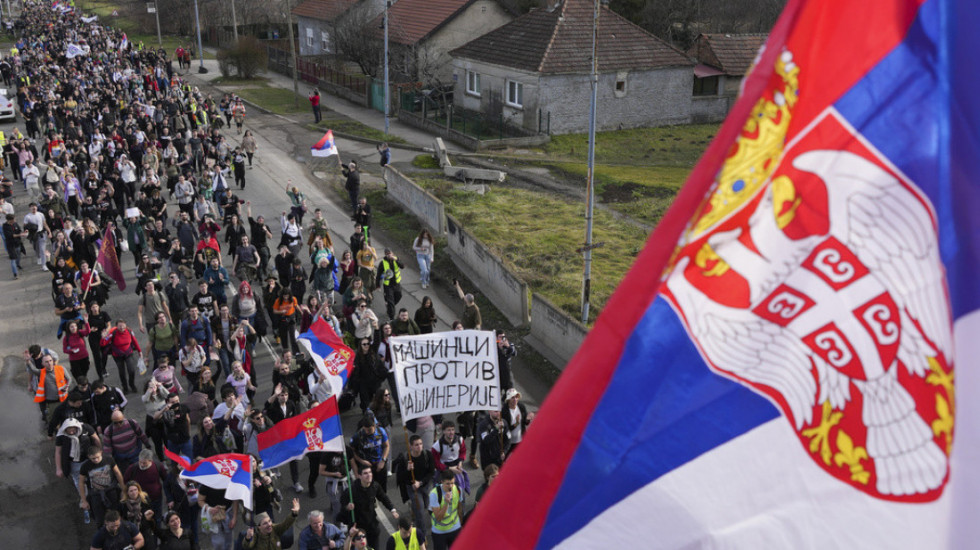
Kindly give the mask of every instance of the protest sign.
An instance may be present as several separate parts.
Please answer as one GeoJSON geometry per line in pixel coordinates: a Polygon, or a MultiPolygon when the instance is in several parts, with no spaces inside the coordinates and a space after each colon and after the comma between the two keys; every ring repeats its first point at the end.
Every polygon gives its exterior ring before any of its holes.
{"type": "Polygon", "coordinates": [[[480,410],[499,410],[501,406],[495,333],[490,331],[464,330],[409,336],[391,337],[392,359],[403,422],[428,415],[480,410]]]}

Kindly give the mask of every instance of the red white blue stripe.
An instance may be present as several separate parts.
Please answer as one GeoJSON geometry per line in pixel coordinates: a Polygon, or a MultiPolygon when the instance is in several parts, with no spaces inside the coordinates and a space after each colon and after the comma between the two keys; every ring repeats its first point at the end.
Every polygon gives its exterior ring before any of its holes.
{"type": "Polygon", "coordinates": [[[183,468],[179,477],[216,489],[225,489],[225,497],[230,500],[241,500],[247,509],[252,510],[252,478],[251,459],[249,455],[233,453],[215,455],[191,464],[187,458],[165,449],[165,455],[176,462],[183,468]]]}
{"type": "Polygon", "coordinates": [[[339,155],[339,153],[334,140],[332,130],[328,130],[320,140],[311,147],[311,154],[315,157],[327,157],[333,155],[339,155]]]}
{"type": "Polygon", "coordinates": [[[282,420],[266,431],[258,434],[258,448],[263,468],[274,468],[290,461],[299,459],[309,452],[320,452],[324,451],[343,452],[344,446],[342,428],[336,396],[331,396],[326,400],[307,412],[282,420]]]}
{"type": "Polygon", "coordinates": [[[328,323],[322,319],[319,319],[311,325],[308,331],[301,334],[297,340],[308,351],[319,373],[330,381],[333,395],[341,395],[354,367],[354,354],[336,334],[328,323]]]}

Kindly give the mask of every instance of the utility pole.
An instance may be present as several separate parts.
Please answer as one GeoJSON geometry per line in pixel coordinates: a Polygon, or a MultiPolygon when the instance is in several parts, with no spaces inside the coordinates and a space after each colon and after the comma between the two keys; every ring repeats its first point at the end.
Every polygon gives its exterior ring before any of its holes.
{"type": "Polygon", "coordinates": [[[584,252],[584,265],[582,299],[582,324],[588,324],[589,313],[591,282],[591,270],[593,242],[593,217],[595,196],[594,187],[594,163],[596,131],[596,118],[598,79],[597,46],[598,25],[600,13],[600,0],[594,0],[593,34],[592,47],[592,65],[591,80],[592,92],[589,123],[587,188],[586,229],[584,252]]]}
{"type": "Polygon", "coordinates": [[[391,6],[391,0],[386,0],[386,4],[384,14],[384,134],[387,136],[389,132],[389,107],[390,105],[389,92],[390,87],[389,80],[389,9],[391,6]]]}
{"type": "Polygon", "coordinates": [[[160,23],[159,16],[159,8],[158,1],[156,0],[153,3],[153,10],[155,15],[156,23],[158,38],[158,47],[162,49],[162,39],[160,23]]]}
{"type": "Polygon", "coordinates": [[[298,108],[298,84],[296,43],[292,24],[291,9],[291,0],[286,0],[286,18],[292,57],[292,73],[294,96],[294,107],[298,108]]]}
{"type": "Polygon", "coordinates": [[[197,32],[197,36],[199,59],[199,74],[207,73],[207,69],[203,66],[203,48],[201,36],[201,30],[199,17],[198,0],[194,0],[195,16],[197,32]]]}
{"type": "Polygon", "coordinates": [[[234,43],[237,47],[238,42],[237,19],[235,5],[235,0],[230,1],[233,21],[234,43]]]}

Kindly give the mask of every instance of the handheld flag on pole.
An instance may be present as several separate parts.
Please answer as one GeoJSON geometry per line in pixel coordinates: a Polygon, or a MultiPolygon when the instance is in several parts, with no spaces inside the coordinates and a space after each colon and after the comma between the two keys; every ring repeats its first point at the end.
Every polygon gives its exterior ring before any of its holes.
{"type": "Polygon", "coordinates": [[[225,498],[232,500],[241,500],[248,509],[252,510],[252,480],[251,459],[249,455],[232,453],[215,455],[192,464],[184,457],[165,449],[165,455],[183,468],[180,477],[216,489],[225,489],[225,498]]]}
{"type": "Polygon", "coordinates": [[[115,281],[120,290],[126,290],[126,284],[125,280],[116,251],[116,240],[114,230],[114,224],[110,223],[104,233],[96,261],[97,265],[101,265],[105,273],[115,281]]]}
{"type": "Polygon", "coordinates": [[[290,461],[299,459],[309,452],[331,451],[336,452],[345,451],[339,411],[336,396],[332,395],[326,400],[307,412],[282,420],[267,430],[258,434],[257,438],[259,453],[263,468],[274,468],[290,461]]]}
{"type": "Polygon", "coordinates": [[[297,342],[305,347],[310,354],[319,374],[326,377],[330,382],[333,394],[337,396],[341,394],[354,367],[353,361],[354,353],[350,348],[346,347],[327,322],[322,319],[319,319],[311,325],[308,331],[303,333],[297,338],[297,342]]]}
{"type": "Polygon", "coordinates": [[[77,56],[86,55],[85,50],[80,46],[76,44],[68,44],[65,54],[67,58],[71,59],[77,56]]]}
{"type": "MultiPolygon", "coordinates": [[[[974,177],[980,167],[980,103],[973,92],[980,83],[973,52],[980,51],[980,5],[971,0],[884,0],[872,3],[790,0],[759,55],[728,118],[549,396],[525,436],[455,543],[462,548],[479,547],[486,539],[506,548],[664,547],[716,547],[972,547],[980,535],[974,516],[980,501],[980,340],[980,286],[975,282],[980,264],[980,193],[974,177]]],[[[590,12],[592,1],[567,0],[560,9],[590,12]]]]}
{"type": "Polygon", "coordinates": [[[315,157],[326,157],[339,154],[337,147],[336,147],[333,135],[332,130],[328,130],[320,140],[311,147],[311,154],[315,157]]]}

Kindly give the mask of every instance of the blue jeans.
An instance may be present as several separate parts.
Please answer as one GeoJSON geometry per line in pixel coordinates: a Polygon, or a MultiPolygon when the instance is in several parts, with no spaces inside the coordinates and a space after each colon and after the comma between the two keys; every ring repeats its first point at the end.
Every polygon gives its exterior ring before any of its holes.
{"type": "Polygon", "coordinates": [[[421,283],[427,286],[430,282],[431,258],[426,254],[417,254],[417,259],[419,266],[421,283]]]}
{"type": "Polygon", "coordinates": [[[180,444],[176,444],[168,440],[166,443],[166,448],[175,453],[183,455],[193,461],[194,458],[193,453],[193,444],[191,439],[188,440],[180,444]]]}

